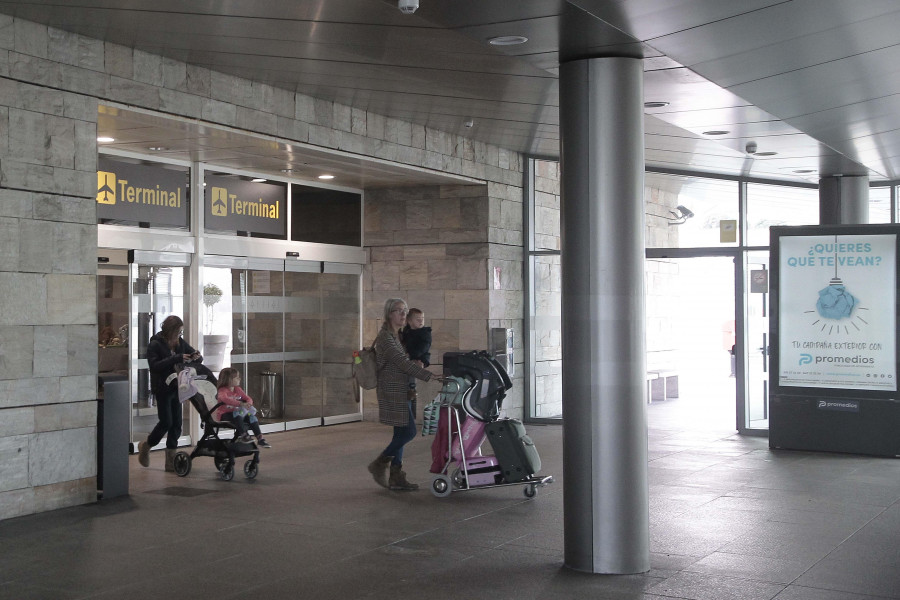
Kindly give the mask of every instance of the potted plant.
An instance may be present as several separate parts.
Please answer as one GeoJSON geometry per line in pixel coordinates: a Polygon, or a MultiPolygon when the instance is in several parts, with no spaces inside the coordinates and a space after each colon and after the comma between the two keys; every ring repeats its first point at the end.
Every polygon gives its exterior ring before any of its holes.
{"type": "Polygon", "coordinates": [[[223,335],[213,334],[214,316],[214,306],[221,301],[224,291],[213,283],[207,283],[203,288],[203,303],[206,308],[206,329],[208,333],[203,336],[204,349],[204,362],[211,371],[221,371],[225,349],[229,340],[230,335],[223,335]]]}

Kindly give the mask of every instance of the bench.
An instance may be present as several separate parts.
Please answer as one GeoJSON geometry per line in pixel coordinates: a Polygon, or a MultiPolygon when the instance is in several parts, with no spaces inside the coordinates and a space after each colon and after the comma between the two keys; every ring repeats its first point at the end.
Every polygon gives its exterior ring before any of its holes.
{"type": "Polygon", "coordinates": [[[678,376],[677,371],[670,369],[653,369],[647,371],[646,377],[647,385],[647,402],[650,403],[679,397],[678,382],[678,376]]]}

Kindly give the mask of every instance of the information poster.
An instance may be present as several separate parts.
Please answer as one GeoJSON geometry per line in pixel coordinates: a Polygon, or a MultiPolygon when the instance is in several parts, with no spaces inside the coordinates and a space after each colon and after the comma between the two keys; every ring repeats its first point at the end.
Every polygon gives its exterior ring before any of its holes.
{"type": "Polygon", "coordinates": [[[874,235],[783,236],[779,238],[779,385],[784,386],[886,391],[896,391],[895,321],[896,299],[896,235],[874,235]]]}

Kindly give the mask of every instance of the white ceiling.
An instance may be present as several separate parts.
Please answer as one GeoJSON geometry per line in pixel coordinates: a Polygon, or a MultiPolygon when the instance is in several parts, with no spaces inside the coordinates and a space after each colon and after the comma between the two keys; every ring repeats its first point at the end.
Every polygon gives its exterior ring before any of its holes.
{"type": "MultiPolygon", "coordinates": [[[[593,56],[632,56],[645,58],[645,100],[669,102],[665,107],[646,109],[646,162],[651,167],[787,180],[815,180],[821,175],[867,174],[874,181],[900,179],[900,11],[898,0],[425,0],[413,16],[399,13],[395,0],[205,0],[38,0],[0,2],[1,12],[340,103],[459,134],[532,155],[554,158],[559,156],[559,62],[593,56]],[[515,34],[529,37],[527,44],[495,48],[485,42],[490,37],[515,34]],[[768,158],[745,153],[746,143],[753,141],[759,152],[777,152],[768,158]],[[730,132],[720,137],[704,134],[712,129],[730,132]]],[[[228,158],[229,143],[196,128],[183,131],[193,151],[208,157],[228,158]]],[[[284,163],[289,143],[272,155],[241,157],[245,169],[263,171],[284,163]]],[[[377,171],[392,169],[384,163],[356,179],[378,185],[377,171]]],[[[351,166],[354,159],[325,153],[351,171],[372,166],[351,166]]],[[[118,126],[101,118],[101,128],[118,126]]]]}

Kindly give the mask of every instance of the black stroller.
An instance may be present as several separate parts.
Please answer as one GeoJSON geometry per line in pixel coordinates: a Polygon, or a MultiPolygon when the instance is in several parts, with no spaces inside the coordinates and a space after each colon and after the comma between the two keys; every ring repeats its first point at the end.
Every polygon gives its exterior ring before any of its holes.
{"type": "Polygon", "coordinates": [[[193,459],[198,456],[207,456],[212,457],[222,479],[228,481],[233,479],[237,457],[252,456],[244,465],[243,470],[247,479],[253,479],[258,475],[259,449],[253,441],[243,442],[236,439],[219,437],[219,429],[237,429],[233,423],[217,421],[213,416],[214,411],[222,404],[216,401],[216,379],[210,370],[201,364],[187,365],[179,372],[177,379],[173,376],[170,385],[177,385],[179,389],[179,398],[186,396],[200,415],[203,433],[192,452],[179,451],[174,458],[173,464],[176,474],[183,477],[190,473],[193,459]]]}

